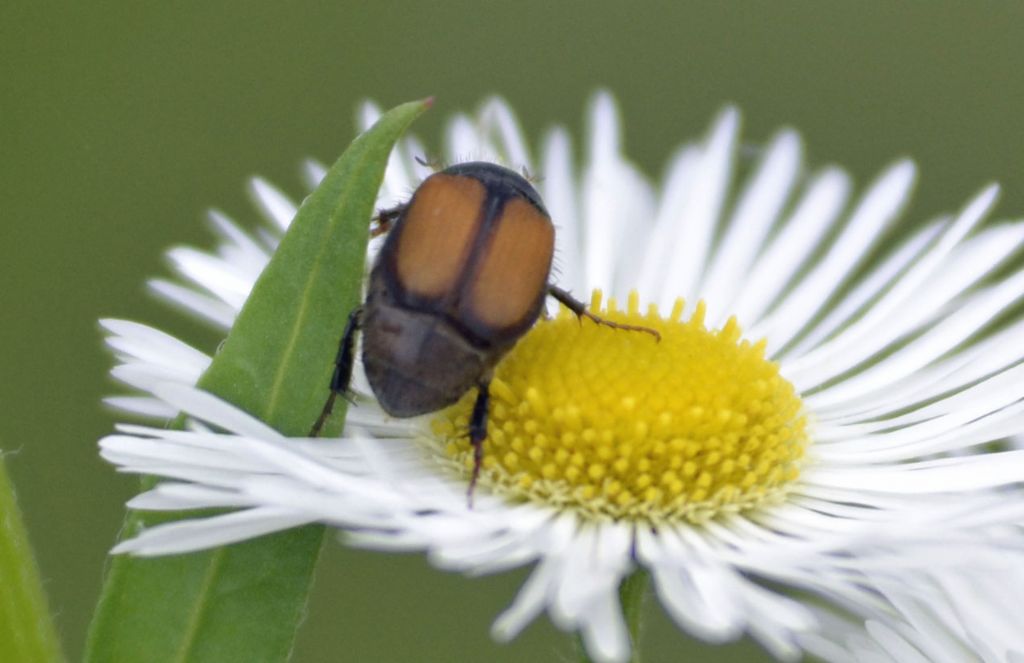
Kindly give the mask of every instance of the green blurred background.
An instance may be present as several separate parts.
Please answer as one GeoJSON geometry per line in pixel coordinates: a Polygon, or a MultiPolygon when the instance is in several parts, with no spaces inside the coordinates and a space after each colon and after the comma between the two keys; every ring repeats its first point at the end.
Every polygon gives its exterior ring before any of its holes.
{"type": "MultiPolygon", "coordinates": [[[[744,111],[746,141],[762,141],[783,123],[802,130],[812,163],[841,162],[863,183],[893,157],[909,154],[918,160],[923,174],[908,220],[952,209],[991,178],[1007,185],[999,211],[1005,216],[1023,213],[1024,3],[787,3],[461,2],[430,3],[30,2],[0,3],[0,270],[3,319],[0,329],[0,447],[18,452],[8,457],[65,645],[72,659],[78,658],[105,560],[136,480],[115,475],[95,454],[95,441],[110,430],[116,418],[98,403],[113,388],[95,319],[110,315],[153,323],[212,351],[217,340],[209,331],[172,313],[144,293],[145,278],[167,274],[161,255],[172,244],[214,245],[201,215],[214,204],[250,225],[255,216],[243,190],[247,177],[259,172],[297,197],[303,192],[297,168],[305,155],[332,160],[353,136],[353,109],[366,96],[387,105],[432,94],[439,100],[415,130],[435,146],[446,114],[475,107],[490,92],[507,97],[533,136],[553,121],[580,130],[584,105],[595,87],[606,86],[618,96],[626,123],[627,150],[646,171],[657,176],[674,144],[703,131],[723,102],[737,102],[744,111]]],[[[570,643],[542,618],[511,646],[491,644],[487,627],[518,589],[523,573],[473,580],[430,570],[420,555],[395,556],[353,551],[331,543],[320,564],[310,617],[299,639],[294,661],[461,661],[570,660],[570,643]]],[[[652,604],[646,660],[760,660],[764,656],[749,643],[722,649],[701,646],[678,633],[652,604]]]]}

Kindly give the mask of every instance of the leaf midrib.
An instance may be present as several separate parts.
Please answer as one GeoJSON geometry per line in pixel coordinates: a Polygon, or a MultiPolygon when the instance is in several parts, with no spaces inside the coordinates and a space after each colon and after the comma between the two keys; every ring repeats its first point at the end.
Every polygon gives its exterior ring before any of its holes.
{"type": "MultiPolygon", "coordinates": [[[[283,392],[282,386],[291,363],[290,359],[298,344],[298,339],[309,308],[309,293],[324,262],[324,256],[328,250],[328,242],[322,241],[321,248],[304,284],[300,307],[282,357],[281,368],[275,372],[267,405],[262,419],[272,423],[283,392]]],[[[179,654],[175,660],[179,663],[187,663],[199,631],[202,616],[206,611],[209,604],[209,595],[223,567],[225,548],[217,548],[213,553],[196,605],[181,643],[179,654]]],[[[325,225],[321,238],[325,239],[330,236],[337,223],[337,215],[331,215],[329,223],[325,225]]],[[[346,187],[335,208],[344,208],[352,195],[353,187],[346,187]]],[[[362,166],[366,159],[361,159],[358,164],[362,166]]],[[[352,172],[358,172],[359,168],[354,168],[352,172]]]]}
{"type": "MultiPolygon", "coordinates": [[[[281,368],[275,372],[274,377],[270,390],[270,396],[262,419],[273,424],[275,414],[281,399],[282,389],[288,369],[293,364],[290,360],[295,350],[301,329],[304,325],[309,305],[309,293],[312,286],[316,281],[315,277],[321,269],[324,261],[324,256],[328,249],[328,242],[321,241],[321,248],[305,282],[303,289],[303,296],[298,314],[283,355],[283,360],[280,364],[281,368]]],[[[345,209],[355,187],[346,187],[341,196],[335,208],[345,209]]],[[[332,214],[329,223],[325,225],[321,238],[325,239],[331,235],[337,223],[337,216],[332,214]]],[[[367,159],[363,158],[358,162],[361,167],[367,159]]],[[[354,168],[352,172],[358,172],[362,168],[354,168]]]]}
{"type": "Polygon", "coordinates": [[[185,634],[182,639],[178,654],[175,660],[179,663],[187,663],[194,647],[201,622],[201,618],[209,604],[208,597],[215,580],[220,574],[226,549],[222,547],[214,550],[199,594],[202,600],[197,602],[191,618],[185,630],[185,634]]]}

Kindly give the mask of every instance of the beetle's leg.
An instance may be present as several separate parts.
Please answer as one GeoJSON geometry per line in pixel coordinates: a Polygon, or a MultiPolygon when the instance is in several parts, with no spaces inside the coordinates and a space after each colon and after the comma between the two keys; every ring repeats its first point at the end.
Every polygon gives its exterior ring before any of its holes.
{"type": "Polygon", "coordinates": [[[395,222],[407,207],[407,204],[399,204],[394,207],[380,210],[374,218],[370,231],[370,237],[374,238],[387,233],[395,222]]]}
{"type": "Polygon", "coordinates": [[[567,291],[552,284],[548,284],[548,293],[557,300],[568,308],[579,318],[585,317],[600,325],[631,331],[638,331],[651,334],[660,342],[661,336],[657,330],[643,326],[622,324],[611,321],[592,313],[586,309],[586,305],[581,301],[576,299],[567,291]]]}
{"type": "Polygon", "coordinates": [[[473,448],[474,465],[467,493],[468,500],[471,507],[473,494],[479,475],[483,458],[483,443],[487,436],[487,423],[490,397],[489,392],[490,378],[482,378],[478,385],[478,394],[473,409],[469,426],[470,441],[473,448]]]}
{"type": "Polygon", "coordinates": [[[414,160],[422,166],[429,168],[435,172],[442,171],[445,167],[445,163],[440,158],[436,157],[425,158],[415,155],[414,160]]]}
{"type": "Polygon", "coordinates": [[[317,437],[321,429],[332,411],[335,400],[338,395],[346,395],[350,384],[354,360],[354,345],[355,333],[361,325],[362,308],[360,306],[351,312],[341,339],[335,361],[335,366],[330,385],[330,393],[320,415],[314,424],[308,437],[317,437]]]}
{"type": "Polygon", "coordinates": [[[523,178],[527,180],[530,184],[537,185],[543,182],[544,178],[536,173],[532,173],[525,164],[521,166],[520,172],[523,178]]]}

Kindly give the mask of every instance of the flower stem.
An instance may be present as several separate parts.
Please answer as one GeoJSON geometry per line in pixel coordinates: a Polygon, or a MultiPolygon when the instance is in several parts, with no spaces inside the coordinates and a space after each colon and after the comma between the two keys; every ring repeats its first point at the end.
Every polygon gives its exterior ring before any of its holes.
{"type": "MultiPolygon", "coordinates": [[[[640,640],[642,633],[642,614],[649,587],[649,573],[643,569],[637,569],[622,581],[619,587],[619,598],[631,643],[631,655],[628,663],[641,663],[640,640]]],[[[593,663],[586,650],[581,638],[578,635],[576,639],[578,656],[580,663],[593,663]]]]}
{"type": "Polygon", "coordinates": [[[13,487],[6,471],[2,454],[0,454],[0,660],[28,663],[51,663],[65,660],[49,613],[38,570],[16,502],[13,487]]]}

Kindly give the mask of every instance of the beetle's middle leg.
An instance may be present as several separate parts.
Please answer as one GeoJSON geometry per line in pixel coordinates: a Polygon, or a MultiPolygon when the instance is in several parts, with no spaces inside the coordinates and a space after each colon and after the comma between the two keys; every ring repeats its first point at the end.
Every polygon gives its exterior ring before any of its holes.
{"type": "Polygon", "coordinates": [[[576,299],[566,290],[552,284],[548,284],[548,294],[570,309],[578,318],[586,317],[597,324],[619,329],[649,333],[660,341],[661,337],[660,333],[656,330],[648,327],[618,323],[606,319],[587,310],[585,303],[576,299]]]}
{"type": "Polygon", "coordinates": [[[349,317],[341,339],[335,361],[335,366],[330,385],[330,393],[320,415],[314,424],[308,437],[317,437],[327,419],[332,412],[335,400],[339,394],[346,396],[350,384],[354,360],[354,346],[355,334],[361,326],[362,307],[358,307],[350,313],[349,317]]]}
{"type": "Polygon", "coordinates": [[[481,379],[478,385],[478,394],[473,409],[469,425],[469,434],[472,447],[474,464],[467,494],[471,506],[473,493],[480,473],[483,457],[483,444],[487,436],[487,425],[490,396],[489,392],[490,376],[481,379]]]}

